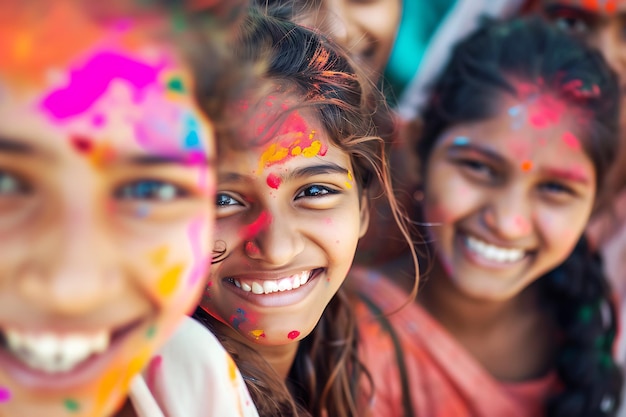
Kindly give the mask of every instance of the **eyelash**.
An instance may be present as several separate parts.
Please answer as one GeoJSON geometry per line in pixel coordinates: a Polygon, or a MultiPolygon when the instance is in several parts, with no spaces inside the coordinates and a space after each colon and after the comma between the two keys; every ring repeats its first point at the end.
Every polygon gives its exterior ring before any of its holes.
{"type": "Polygon", "coordinates": [[[553,182],[546,182],[540,185],[541,189],[545,191],[550,193],[559,194],[576,195],[575,191],[571,188],[560,183],[551,181],[553,182]]]}
{"type": "Polygon", "coordinates": [[[114,196],[122,200],[147,200],[163,202],[171,201],[185,197],[189,195],[187,191],[180,187],[170,182],[150,179],[152,180],[141,180],[126,184],[120,187],[115,191],[114,196]]]}
{"type": "MultiPolygon", "coordinates": [[[[295,197],[296,200],[303,199],[315,199],[322,198],[329,195],[334,195],[339,193],[339,191],[329,187],[316,184],[305,187],[298,192],[295,197]]],[[[227,193],[217,193],[216,198],[216,207],[222,207],[242,206],[246,205],[238,199],[227,193]]]]}
{"type": "Polygon", "coordinates": [[[329,187],[316,184],[305,187],[296,195],[296,199],[305,198],[319,198],[323,197],[327,195],[338,194],[338,191],[329,187]],[[315,189],[319,189],[315,193],[315,195],[304,195],[308,191],[312,190],[315,189]]]}
{"type": "Polygon", "coordinates": [[[462,167],[471,170],[473,175],[487,176],[490,179],[494,178],[498,175],[495,170],[487,164],[473,159],[460,159],[456,162],[462,167]]]}

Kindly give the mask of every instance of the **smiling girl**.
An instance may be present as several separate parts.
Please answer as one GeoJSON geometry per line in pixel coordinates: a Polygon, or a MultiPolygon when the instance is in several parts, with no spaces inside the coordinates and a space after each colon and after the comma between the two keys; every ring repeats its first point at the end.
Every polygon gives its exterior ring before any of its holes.
{"type": "MultiPolygon", "coordinates": [[[[617,80],[599,54],[539,20],[516,20],[505,23],[491,23],[460,44],[435,87],[425,118],[424,131],[417,148],[423,182],[420,218],[429,237],[428,249],[435,259],[421,286],[417,303],[391,317],[401,338],[415,416],[598,416],[615,414],[622,378],[611,356],[616,324],[609,287],[581,236],[601,194],[606,175],[618,147],[619,90],[617,80]]],[[[385,306],[403,294],[386,280],[364,275],[359,286],[366,297],[385,306]]],[[[397,278],[397,265],[390,265],[387,272],[397,278]]]]}
{"type": "MultiPolygon", "coordinates": [[[[197,313],[215,331],[237,360],[261,415],[283,415],[298,407],[303,414],[318,416],[367,416],[370,409],[366,400],[371,391],[366,371],[358,357],[358,349],[363,341],[356,332],[352,298],[342,287],[351,265],[359,239],[368,227],[368,188],[377,179],[389,193],[384,141],[378,136],[372,115],[376,106],[384,106],[384,101],[349,64],[345,54],[335,46],[312,32],[291,23],[253,14],[244,27],[239,54],[247,60],[267,62],[262,77],[272,88],[249,95],[229,113],[241,116],[235,144],[248,141],[246,146],[226,146],[220,150],[218,173],[216,253],[206,294],[197,313]],[[273,375],[281,382],[272,385],[273,375]]],[[[388,193],[396,217],[402,226],[401,217],[392,195],[388,193]]],[[[380,107],[379,116],[386,115],[385,109],[380,107]]]]}
{"type": "MultiPolygon", "coordinates": [[[[231,359],[202,327],[186,321],[160,356],[156,351],[165,344],[200,295],[213,232],[215,184],[214,117],[207,117],[194,96],[194,64],[177,41],[180,36],[190,50],[195,28],[213,36],[199,48],[212,55],[212,78],[205,80],[197,95],[219,100],[218,86],[229,78],[220,77],[228,62],[218,44],[228,27],[214,20],[209,27],[191,19],[182,5],[173,9],[134,5],[130,2],[57,1],[4,1],[0,18],[0,417],[110,416],[183,417],[215,415],[257,415],[246,403],[246,390],[231,359]],[[193,342],[216,356],[203,357],[200,374],[171,356],[188,356],[193,342]],[[195,399],[176,394],[197,391],[195,399]],[[138,375],[150,361],[150,373],[138,375]]],[[[211,19],[211,8],[197,14],[196,19],[211,19]]]]}

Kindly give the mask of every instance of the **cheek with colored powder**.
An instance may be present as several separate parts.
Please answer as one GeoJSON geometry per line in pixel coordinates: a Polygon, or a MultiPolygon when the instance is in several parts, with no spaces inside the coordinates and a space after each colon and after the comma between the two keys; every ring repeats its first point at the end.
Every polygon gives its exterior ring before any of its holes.
{"type": "Polygon", "coordinates": [[[11,391],[7,388],[0,386],[0,404],[5,403],[10,401],[12,396],[11,395],[11,391]]]}
{"type": "Polygon", "coordinates": [[[239,234],[242,239],[247,240],[253,239],[255,237],[264,230],[271,224],[272,220],[271,215],[267,211],[263,211],[253,222],[242,229],[239,234]]]}
{"type": "Polygon", "coordinates": [[[301,333],[297,330],[293,330],[289,332],[287,336],[288,339],[293,340],[297,338],[300,334],[301,333]]]}

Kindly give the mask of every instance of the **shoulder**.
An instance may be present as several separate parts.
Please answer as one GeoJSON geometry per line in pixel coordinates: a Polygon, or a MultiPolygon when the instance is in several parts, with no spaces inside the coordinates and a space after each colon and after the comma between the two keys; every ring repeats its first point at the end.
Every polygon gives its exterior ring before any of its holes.
{"type": "Polygon", "coordinates": [[[191,318],[185,318],[170,340],[161,348],[158,355],[154,357],[144,374],[148,387],[161,407],[167,411],[167,416],[175,417],[240,416],[253,417],[258,415],[242,378],[232,359],[224,349],[215,336],[207,329],[191,318]]]}

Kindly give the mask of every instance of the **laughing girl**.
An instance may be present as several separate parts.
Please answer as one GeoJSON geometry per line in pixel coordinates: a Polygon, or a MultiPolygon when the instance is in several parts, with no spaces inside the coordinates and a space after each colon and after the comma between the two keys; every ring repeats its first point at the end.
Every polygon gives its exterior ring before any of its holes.
{"type": "Polygon", "coordinates": [[[371,381],[357,354],[362,340],[356,332],[352,298],[342,287],[351,265],[359,239],[366,231],[368,222],[368,187],[375,181],[381,182],[402,228],[401,215],[390,192],[384,142],[377,134],[376,127],[385,125],[373,120],[372,114],[385,115],[384,101],[350,65],[343,52],[313,32],[290,23],[253,14],[246,24],[239,53],[245,60],[267,62],[262,78],[271,85],[268,90],[250,95],[231,109],[232,118],[243,114],[237,133],[238,143],[248,141],[247,146],[225,146],[220,152],[218,175],[216,253],[207,292],[197,313],[217,333],[236,359],[261,415],[282,415],[298,408],[303,415],[340,417],[368,415],[371,381]],[[272,374],[278,379],[279,384],[272,384],[272,374]]]}
{"type": "MultiPolygon", "coordinates": [[[[412,382],[413,413],[420,416],[612,416],[619,401],[621,376],[611,356],[616,324],[609,288],[596,259],[591,255],[581,235],[601,196],[607,172],[618,148],[619,89],[616,78],[598,53],[538,20],[518,20],[490,24],[459,45],[436,85],[425,118],[424,132],[417,148],[423,182],[420,217],[434,261],[423,281],[417,303],[392,317],[403,346],[408,379],[412,382]]],[[[384,279],[363,275],[363,294],[375,302],[393,303],[401,293],[384,279]]]]}
{"type": "Polygon", "coordinates": [[[233,73],[218,43],[229,27],[216,21],[211,9],[192,18],[183,7],[161,8],[154,2],[98,2],[73,0],[9,1],[3,1],[0,15],[0,417],[95,417],[124,416],[157,417],[255,416],[238,371],[218,342],[202,326],[183,319],[200,295],[213,232],[215,185],[215,118],[194,96],[194,68],[190,45],[201,37],[193,36],[197,28],[213,39],[197,46],[213,60],[201,71],[205,77],[199,96],[219,101],[219,88],[233,73]],[[195,346],[203,346],[193,364],[185,361],[195,346]],[[208,27],[193,19],[214,18],[208,27]],[[184,50],[178,42],[180,35],[185,41],[184,50]],[[228,66],[229,77],[220,76],[228,66]],[[139,375],[149,362],[148,373],[139,375]]]}

